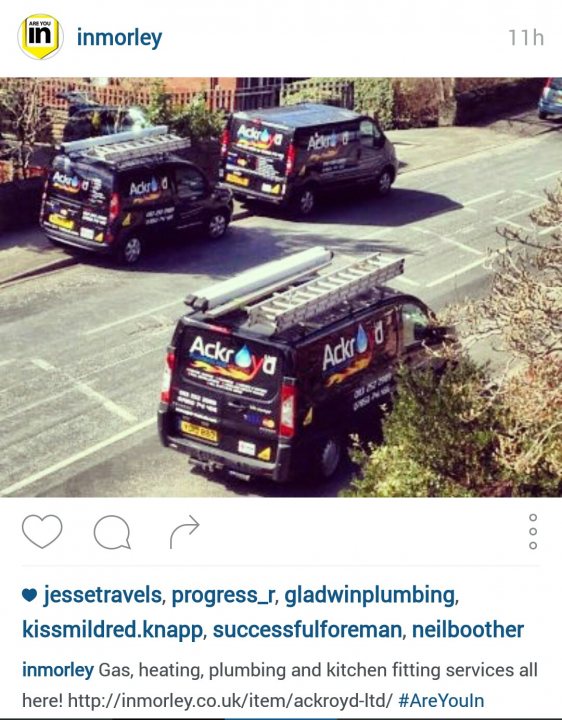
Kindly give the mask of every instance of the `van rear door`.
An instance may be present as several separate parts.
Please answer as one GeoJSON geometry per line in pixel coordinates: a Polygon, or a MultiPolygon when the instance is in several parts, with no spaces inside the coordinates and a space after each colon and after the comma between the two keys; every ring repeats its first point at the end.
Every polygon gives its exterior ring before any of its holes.
{"type": "Polygon", "coordinates": [[[189,325],[185,327],[180,345],[177,349],[171,400],[176,419],[171,423],[174,434],[229,452],[268,462],[276,460],[284,363],[283,349],[243,338],[215,329],[189,325]]]}
{"type": "Polygon", "coordinates": [[[73,162],[66,156],[57,156],[48,175],[41,217],[41,222],[46,229],[51,229],[63,234],[101,243],[104,239],[104,233],[108,223],[110,202],[113,182],[111,174],[102,168],[95,168],[85,163],[73,162]]]}
{"type": "Polygon", "coordinates": [[[293,131],[285,127],[254,120],[244,120],[235,115],[231,119],[225,138],[225,155],[223,159],[223,181],[235,192],[249,191],[253,195],[258,195],[272,199],[280,199],[284,196],[287,171],[287,161],[293,131]]]}

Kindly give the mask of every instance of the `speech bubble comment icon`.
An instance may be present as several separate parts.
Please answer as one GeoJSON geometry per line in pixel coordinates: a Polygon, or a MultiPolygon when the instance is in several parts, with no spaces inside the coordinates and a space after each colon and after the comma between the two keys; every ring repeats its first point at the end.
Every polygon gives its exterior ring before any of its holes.
{"type": "Polygon", "coordinates": [[[108,515],[99,519],[94,526],[94,537],[97,543],[104,549],[113,550],[121,548],[131,549],[129,542],[130,530],[128,524],[122,517],[114,515],[108,515]]]}

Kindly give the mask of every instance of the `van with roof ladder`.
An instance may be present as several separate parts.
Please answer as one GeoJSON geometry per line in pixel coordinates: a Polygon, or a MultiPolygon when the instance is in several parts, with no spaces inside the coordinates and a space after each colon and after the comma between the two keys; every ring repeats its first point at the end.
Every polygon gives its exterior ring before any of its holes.
{"type": "Polygon", "coordinates": [[[370,186],[377,195],[386,195],[390,190],[398,170],[398,162],[394,148],[374,119],[343,108],[319,104],[303,103],[291,106],[237,112],[230,115],[221,140],[221,163],[219,176],[222,186],[229,188],[239,201],[247,203],[263,203],[287,208],[296,216],[302,217],[311,215],[321,194],[370,186]]]}
{"type": "Polygon", "coordinates": [[[219,239],[225,234],[233,212],[232,195],[228,189],[215,187],[199,167],[177,155],[190,147],[190,140],[170,134],[164,125],[143,130],[63,143],[61,151],[55,156],[45,186],[39,223],[49,239],[55,244],[113,256],[128,266],[139,261],[147,244],[163,243],[171,235],[197,228],[201,229],[212,239],[219,239]]]}
{"type": "Polygon", "coordinates": [[[403,272],[404,260],[384,259],[376,253],[335,268],[332,253],[321,246],[249,270],[236,277],[201,290],[185,299],[189,309],[179,320],[168,348],[158,416],[159,433],[162,444],[189,455],[192,462],[210,471],[224,471],[238,478],[264,478],[277,482],[314,477],[325,480],[332,478],[341,464],[350,432],[362,435],[379,427],[383,407],[391,400],[398,363],[431,364],[425,348],[443,343],[448,329],[438,327],[429,308],[420,299],[388,287],[386,283],[403,272]]]}

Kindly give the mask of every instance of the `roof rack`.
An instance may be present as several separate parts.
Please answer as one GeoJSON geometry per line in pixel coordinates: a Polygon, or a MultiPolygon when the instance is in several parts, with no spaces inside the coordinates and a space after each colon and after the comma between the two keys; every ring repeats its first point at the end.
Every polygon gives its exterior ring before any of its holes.
{"type": "Polygon", "coordinates": [[[235,277],[204,288],[186,297],[185,304],[196,310],[202,310],[209,317],[218,317],[266,296],[275,290],[287,286],[288,282],[304,277],[330,264],[334,253],[320,246],[316,246],[308,250],[296,253],[288,257],[258,266],[244,272],[235,277]]]}
{"type": "Polygon", "coordinates": [[[248,315],[248,325],[262,325],[269,329],[274,335],[296,325],[302,324],[333,308],[342,304],[365,292],[383,284],[404,272],[404,259],[383,263],[378,252],[361,259],[353,262],[331,273],[319,276],[299,286],[280,292],[274,292],[270,298],[246,308],[248,315]]]}
{"type": "Polygon", "coordinates": [[[169,133],[167,126],[163,125],[136,131],[117,133],[110,135],[63,143],[62,148],[66,154],[94,160],[98,160],[110,165],[136,164],[140,161],[150,158],[163,157],[171,153],[191,147],[191,140],[169,133]]]}
{"type": "Polygon", "coordinates": [[[320,246],[293,255],[287,258],[256,267],[233,278],[205,288],[186,298],[185,303],[195,310],[202,311],[208,319],[218,318],[236,309],[244,309],[247,314],[247,327],[260,325],[264,332],[274,334],[308,321],[327,311],[344,303],[369,290],[382,285],[404,272],[404,259],[384,262],[378,252],[350,263],[338,270],[322,275],[317,272],[332,262],[334,253],[320,246]]]}

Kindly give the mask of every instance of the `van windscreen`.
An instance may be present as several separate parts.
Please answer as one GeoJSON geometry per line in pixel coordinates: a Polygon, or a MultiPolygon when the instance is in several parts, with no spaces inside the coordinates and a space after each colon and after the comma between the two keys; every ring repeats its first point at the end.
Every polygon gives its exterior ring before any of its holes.
{"type": "Polygon", "coordinates": [[[278,394],[283,372],[281,353],[275,348],[265,346],[260,343],[220,332],[187,327],[184,333],[181,355],[181,380],[186,382],[249,399],[270,401],[278,394]]]}

